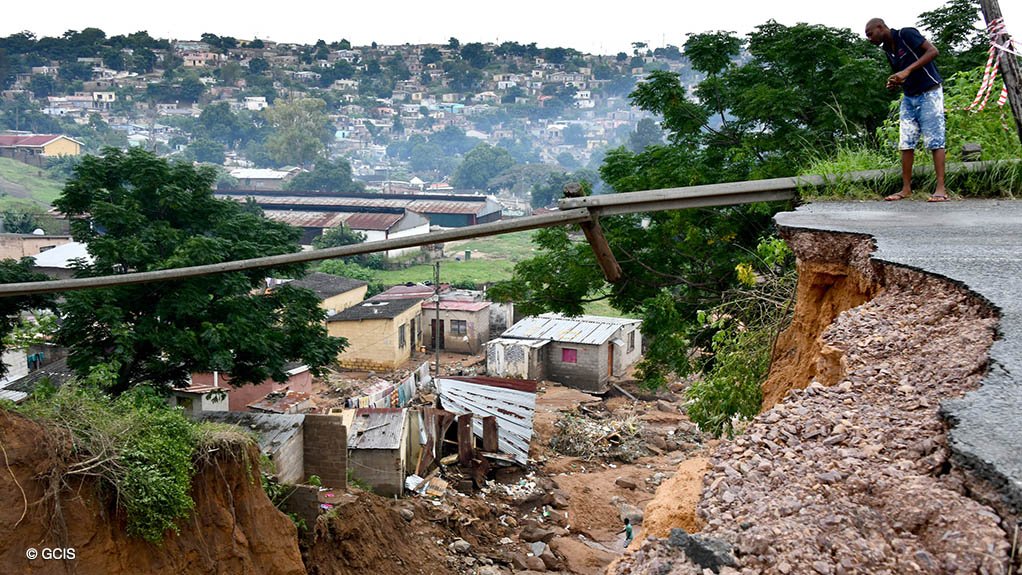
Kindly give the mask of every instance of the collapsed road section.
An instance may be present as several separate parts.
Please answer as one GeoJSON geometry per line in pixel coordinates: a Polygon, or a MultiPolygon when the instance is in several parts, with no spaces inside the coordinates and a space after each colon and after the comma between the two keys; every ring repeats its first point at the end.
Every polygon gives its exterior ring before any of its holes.
{"type": "Polygon", "coordinates": [[[970,201],[935,207],[919,202],[811,205],[776,217],[781,231],[799,259],[798,301],[792,327],[779,338],[770,379],[764,387],[765,409],[736,440],[723,443],[712,452],[697,511],[705,526],[695,536],[675,529],[668,538],[647,541],[616,563],[611,573],[785,573],[923,572],[1009,573],[1018,533],[1021,441],[1016,417],[1019,411],[1020,301],[1012,292],[1021,272],[1022,205],[1014,201],[970,201]]]}

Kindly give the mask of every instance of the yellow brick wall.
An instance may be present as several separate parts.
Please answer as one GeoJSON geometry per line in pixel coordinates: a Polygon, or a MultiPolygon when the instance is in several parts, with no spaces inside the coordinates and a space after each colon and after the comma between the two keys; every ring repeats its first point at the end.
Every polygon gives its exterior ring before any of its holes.
{"type": "Polygon", "coordinates": [[[393,369],[404,363],[411,357],[412,341],[409,333],[411,320],[420,314],[420,306],[416,305],[393,319],[369,319],[357,321],[332,321],[327,323],[329,335],[343,337],[348,340],[348,348],[338,356],[338,361],[343,367],[362,370],[372,370],[393,369]],[[406,324],[406,345],[401,349],[398,345],[398,326],[406,324]]]}
{"type": "Polygon", "coordinates": [[[76,156],[80,154],[80,146],[75,142],[67,138],[60,138],[45,146],[44,147],[44,154],[48,156],[56,156],[67,155],[76,156]]]}
{"type": "Polygon", "coordinates": [[[362,286],[347,292],[333,296],[322,301],[320,307],[326,310],[332,310],[335,312],[340,312],[360,302],[364,299],[367,292],[368,286],[362,286]]]}
{"type": "Polygon", "coordinates": [[[0,234],[0,259],[19,259],[22,257],[39,255],[41,247],[49,246],[53,247],[69,243],[72,239],[68,236],[31,236],[16,234],[0,234]]]}

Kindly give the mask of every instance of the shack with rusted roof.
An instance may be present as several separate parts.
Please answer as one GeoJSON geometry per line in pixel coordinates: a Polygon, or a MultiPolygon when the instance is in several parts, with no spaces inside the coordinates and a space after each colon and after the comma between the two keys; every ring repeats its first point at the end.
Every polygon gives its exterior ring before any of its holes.
{"type": "Polygon", "coordinates": [[[353,477],[370,485],[374,493],[387,497],[402,495],[406,472],[408,444],[407,410],[391,408],[361,408],[343,411],[341,416],[347,430],[348,448],[348,467],[353,477]]]}

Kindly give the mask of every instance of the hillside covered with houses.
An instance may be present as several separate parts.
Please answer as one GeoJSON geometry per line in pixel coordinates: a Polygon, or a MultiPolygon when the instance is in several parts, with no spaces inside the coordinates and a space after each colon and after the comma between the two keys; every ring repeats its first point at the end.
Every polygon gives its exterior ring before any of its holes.
{"type": "Polygon", "coordinates": [[[247,189],[240,180],[258,170],[275,170],[278,188],[326,193],[371,192],[483,192],[500,196],[508,214],[520,214],[549,203],[553,194],[540,188],[560,186],[565,174],[578,172],[599,188],[597,169],[607,149],[623,144],[637,150],[663,139],[659,125],[629,103],[628,94],[651,70],[672,70],[693,81],[695,77],[677,46],[652,49],[636,42],[632,54],[590,55],[568,48],[541,48],[533,44],[462,44],[453,37],[445,45],[353,46],[345,40],[302,45],[222,37],[209,33],[196,40],[155,39],[145,32],[109,37],[100,29],[91,28],[39,39],[27,31],[0,39],[0,129],[10,134],[59,134],[80,143],[81,152],[97,152],[107,146],[144,148],[166,156],[224,166],[220,189],[247,189]]]}

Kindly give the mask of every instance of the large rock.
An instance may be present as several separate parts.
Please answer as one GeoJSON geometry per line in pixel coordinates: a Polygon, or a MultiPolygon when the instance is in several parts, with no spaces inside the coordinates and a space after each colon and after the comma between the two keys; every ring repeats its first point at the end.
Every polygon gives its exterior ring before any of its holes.
{"type": "Polygon", "coordinates": [[[690,560],[701,567],[710,569],[716,573],[723,566],[735,566],[735,558],[731,546],[722,540],[697,535],[690,535],[683,529],[673,527],[667,544],[681,549],[690,560]]]}
{"type": "Polygon", "coordinates": [[[559,570],[561,565],[560,561],[554,554],[549,545],[539,557],[546,567],[551,570],[559,570]]]}
{"type": "Polygon", "coordinates": [[[451,545],[451,549],[456,552],[463,554],[467,553],[471,548],[471,544],[466,541],[462,539],[456,539],[451,545]]]}
{"type": "Polygon", "coordinates": [[[523,541],[530,543],[542,541],[540,542],[548,543],[555,535],[554,531],[533,526],[525,527],[520,533],[519,536],[523,541]]]}
{"type": "Polygon", "coordinates": [[[634,481],[624,478],[618,478],[615,480],[615,484],[620,487],[631,490],[637,489],[637,485],[634,481]]]}
{"type": "Polygon", "coordinates": [[[525,559],[526,565],[528,570],[542,572],[546,572],[547,570],[546,566],[540,558],[536,556],[530,556],[525,559]]]}

